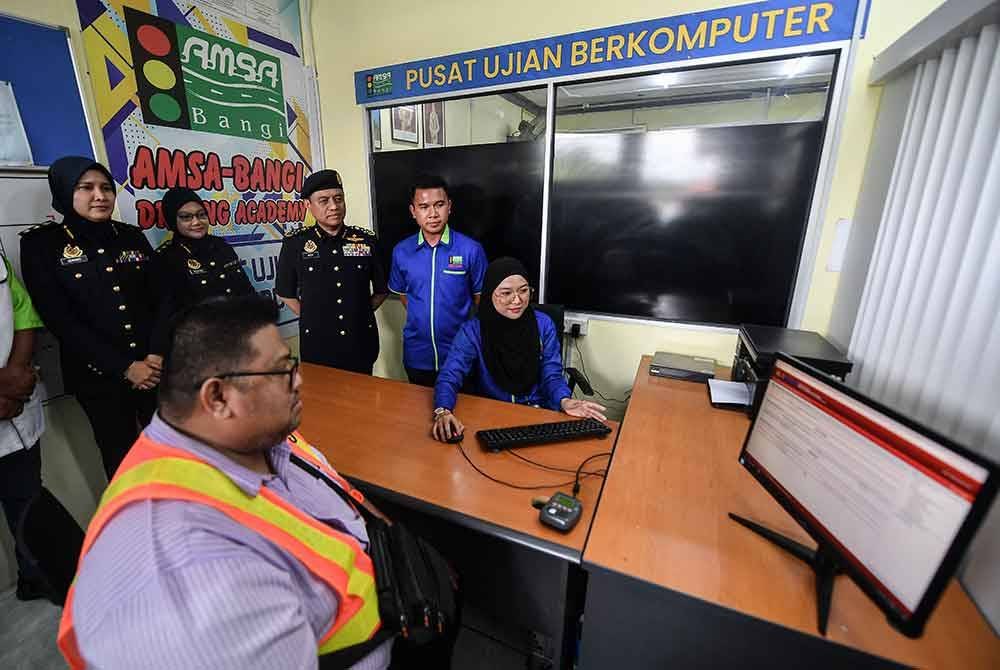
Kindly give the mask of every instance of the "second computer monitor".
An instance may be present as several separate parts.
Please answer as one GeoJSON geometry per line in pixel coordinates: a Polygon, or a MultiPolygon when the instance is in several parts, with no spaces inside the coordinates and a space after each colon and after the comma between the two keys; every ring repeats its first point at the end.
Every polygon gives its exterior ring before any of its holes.
{"type": "Polygon", "coordinates": [[[741,462],[816,541],[832,551],[841,567],[871,596],[900,630],[909,636],[918,636],[997,491],[997,466],[792,358],[780,354],[760,409],[741,453],[741,462]]]}

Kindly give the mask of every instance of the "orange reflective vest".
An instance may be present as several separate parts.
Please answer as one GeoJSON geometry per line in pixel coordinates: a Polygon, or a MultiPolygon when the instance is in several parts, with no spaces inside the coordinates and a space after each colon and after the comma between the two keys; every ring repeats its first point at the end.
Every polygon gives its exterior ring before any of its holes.
{"type": "MultiPolygon", "coordinates": [[[[256,531],[301,561],[313,575],[336,593],[339,601],[336,616],[318,642],[318,654],[323,655],[365,642],[373,637],[381,626],[372,561],[353,536],[336,530],[313,518],[265,487],[254,497],[249,497],[223,473],[189,452],[155,442],[143,433],[131,449],[103,495],[97,510],[88,527],[77,569],[101,532],[115,515],[130,503],[146,500],[184,500],[213,507],[239,523],[256,531]]],[[[70,586],[58,632],[58,645],[72,670],[83,670],[86,666],[76,644],[72,617],[74,589],[70,586]]],[[[336,473],[297,432],[287,439],[294,453],[340,485],[360,504],[364,497],[336,473]]]]}

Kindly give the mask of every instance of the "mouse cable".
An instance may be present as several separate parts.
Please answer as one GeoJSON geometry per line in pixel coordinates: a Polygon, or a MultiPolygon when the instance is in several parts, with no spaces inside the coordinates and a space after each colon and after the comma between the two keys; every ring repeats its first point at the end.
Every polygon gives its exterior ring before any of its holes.
{"type": "Polygon", "coordinates": [[[573,498],[578,495],[580,488],[580,475],[584,465],[588,462],[597,458],[605,456],[611,457],[612,452],[605,452],[592,455],[581,462],[576,471],[576,476],[573,485],[573,498]]]}
{"type": "MultiPolygon", "coordinates": [[[[530,464],[548,470],[569,473],[574,473],[577,471],[572,468],[565,468],[547,465],[525,457],[513,450],[506,450],[506,453],[530,464]]],[[[595,475],[600,475],[601,471],[583,471],[583,474],[592,476],[595,475]]]]}
{"type": "Polygon", "coordinates": [[[464,458],[475,471],[484,477],[496,483],[512,488],[520,490],[540,490],[556,488],[569,485],[579,481],[579,472],[576,480],[571,480],[567,481],[534,486],[528,486],[510,483],[496,478],[483,471],[472,461],[464,450],[461,441],[456,445],[464,458]]]}

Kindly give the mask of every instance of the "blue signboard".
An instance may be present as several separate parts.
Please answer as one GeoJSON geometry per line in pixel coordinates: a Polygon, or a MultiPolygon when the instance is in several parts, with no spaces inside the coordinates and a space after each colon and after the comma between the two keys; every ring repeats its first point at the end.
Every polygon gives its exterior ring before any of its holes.
{"type": "Polygon", "coordinates": [[[822,2],[808,2],[788,0],[765,1],[593,30],[355,72],[356,101],[360,104],[379,104],[402,99],[601,71],[830,42],[851,39],[859,0],[830,0],[822,2]]]}

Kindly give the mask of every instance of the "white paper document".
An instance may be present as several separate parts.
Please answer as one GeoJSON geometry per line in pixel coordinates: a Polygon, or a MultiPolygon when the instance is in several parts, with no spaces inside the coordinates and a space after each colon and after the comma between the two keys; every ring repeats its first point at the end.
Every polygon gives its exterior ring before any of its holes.
{"type": "Polygon", "coordinates": [[[750,392],[747,384],[743,382],[737,382],[714,379],[709,379],[708,381],[711,403],[716,404],[743,405],[749,406],[751,402],[750,392]]]}

